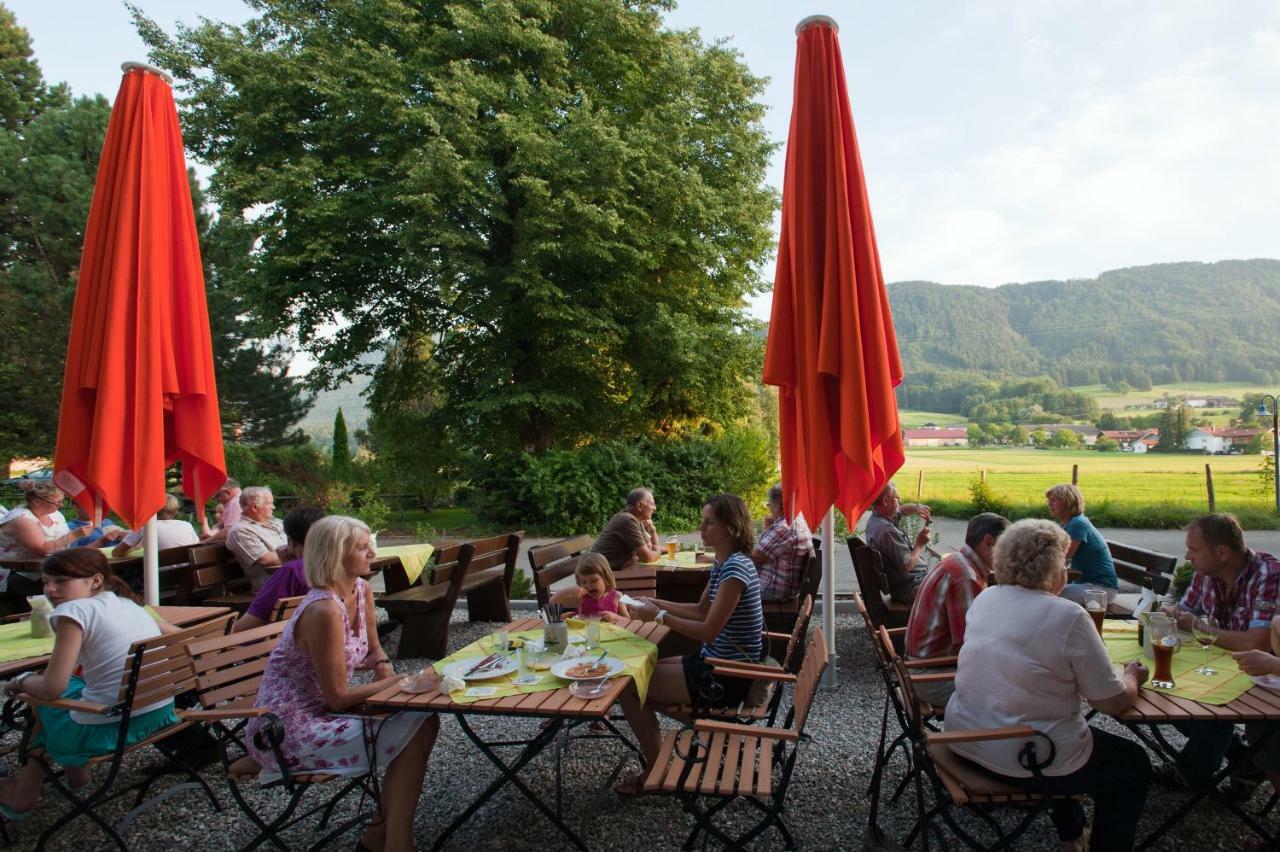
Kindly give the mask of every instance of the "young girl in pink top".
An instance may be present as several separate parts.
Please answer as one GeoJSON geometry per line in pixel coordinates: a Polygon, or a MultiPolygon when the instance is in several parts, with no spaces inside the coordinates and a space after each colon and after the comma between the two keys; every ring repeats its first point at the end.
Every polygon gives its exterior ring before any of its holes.
{"type": "Polygon", "coordinates": [[[550,597],[551,602],[575,607],[579,616],[585,617],[594,616],[617,615],[624,619],[630,618],[627,609],[623,603],[607,560],[601,554],[589,553],[581,557],[575,570],[576,586],[557,592],[550,597]]]}

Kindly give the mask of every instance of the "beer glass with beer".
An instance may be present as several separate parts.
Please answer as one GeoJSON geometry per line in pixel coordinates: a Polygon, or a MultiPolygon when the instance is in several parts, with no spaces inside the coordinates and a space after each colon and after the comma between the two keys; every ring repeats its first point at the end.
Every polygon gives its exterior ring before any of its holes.
{"type": "Polygon", "coordinates": [[[1175,687],[1172,671],[1172,655],[1177,652],[1180,645],[1176,620],[1166,617],[1153,617],[1148,626],[1151,638],[1154,668],[1150,682],[1151,686],[1162,689],[1171,689],[1175,687]]]}
{"type": "Polygon", "coordinates": [[[1102,635],[1103,622],[1108,604],[1107,592],[1096,589],[1089,589],[1084,592],[1084,607],[1092,619],[1099,636],[1102,635]]]}

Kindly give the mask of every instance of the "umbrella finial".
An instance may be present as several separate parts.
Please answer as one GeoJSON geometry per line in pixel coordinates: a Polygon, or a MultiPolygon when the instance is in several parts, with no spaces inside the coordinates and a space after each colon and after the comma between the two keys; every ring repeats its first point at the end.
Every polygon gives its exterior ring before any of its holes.
{"type": "Polygon", "coordinates": [[[822,24],[826,24],[830,26],[834,32],[839,33],[839,27],[836,21],[832,17],[825,15],[818,14],[808,16],[801,20],[796,27],[796,36],[800,35],[803,30],[811,26],[822,24]]]}
{"type": "Polygon", "coordinates": [[[126,74],[132,71],[141,71],[152,74],[160,78],[169,86],[173,86],[173,78],[168,73],[157,67],[139,62],[131,61],[127,61],[121,64],[121,71],[126,74]]]}

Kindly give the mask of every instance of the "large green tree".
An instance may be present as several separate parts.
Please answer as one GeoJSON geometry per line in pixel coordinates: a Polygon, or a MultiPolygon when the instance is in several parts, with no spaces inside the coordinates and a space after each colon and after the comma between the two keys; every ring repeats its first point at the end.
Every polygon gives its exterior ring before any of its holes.
{"type": "Polygon", "coordinates": [[[208,21],[170,37],[140,14],[136,22],[156,61],[184,81],[184,117],[190,145],[215,168],[210,187],[225,216],[239,211],[254,240],[249,274],[258,314],[301,339],[334,384],[350,372],[370,369],[358,358],[395,340],[426,338],[447,403],[435,409],[442,424],[472,447],[540,451],[601,435],[628,436],[704,418],[726,423],[750,410],[752,389],[746,379],[759,368],[760,338],[744,312],[746,298],[761,287],[759,268],[769,253],[776,196],[762,181],[771,146],[761,126],[763,80],[750,74],[735,52],[688,33],[662,30],[663,0],[424,0],[258,0],[259,15],[240,27],[208,21]]]}

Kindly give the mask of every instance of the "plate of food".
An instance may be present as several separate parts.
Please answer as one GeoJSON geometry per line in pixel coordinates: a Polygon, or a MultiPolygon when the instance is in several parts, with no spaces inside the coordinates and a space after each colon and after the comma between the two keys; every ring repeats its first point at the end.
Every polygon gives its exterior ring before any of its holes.
{"type": "Polygon", "coordinates": [[[617,675],[623,671],[624,665],[620,659],[606,656],[598,661],[594,658],[578,658],[562,660],[551,666],[551,673],[561,679],[573,681],[589,681],[602,680],[617,675]]]}
{"type": "Polygon", "coordinates": [[[498,678],[511,674],[517,670],[517,664],[511,657],[501,656],[477,670],[477,665],[483,661],[479,659],[459,661],[452,663],[445,667],[444,672],[446,676],[455,676],[467,681],[478,681],[498,678]]]}

